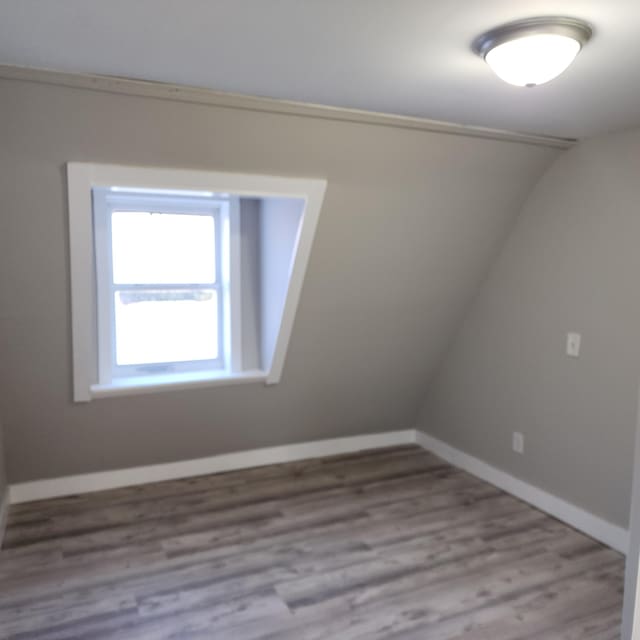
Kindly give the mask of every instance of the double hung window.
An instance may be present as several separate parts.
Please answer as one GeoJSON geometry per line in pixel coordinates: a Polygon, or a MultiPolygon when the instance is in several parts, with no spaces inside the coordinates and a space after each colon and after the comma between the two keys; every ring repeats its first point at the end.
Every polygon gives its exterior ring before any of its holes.
{"type": "Polygon", "coordinates": [[[225,300],[228,296],[229,282],[224,280],[223,257],[223,225],[228,223],[231,201],[193,193],[149,193],[121,190],[95,189],[93,196],[97,297],[98,353],[101,379],[105,380],[159,373],[181,373],[225,368],[225,300]]]}

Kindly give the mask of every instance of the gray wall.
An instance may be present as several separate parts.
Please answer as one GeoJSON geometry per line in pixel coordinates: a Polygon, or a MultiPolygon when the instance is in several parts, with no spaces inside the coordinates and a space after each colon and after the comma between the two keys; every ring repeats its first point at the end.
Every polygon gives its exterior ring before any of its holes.
{"type": "Polygon", "coordinates": [[[18,81],[1,80],[2,140],[0,151],[0,298],[5,306],[0,315],[0,343],[2,347],[0,412],[4,416],[9,478],[11,482],[192,458],[256,447],[412,427],[432,371],[497,248],[530,189],[558,152],[543,147],[308,117],[264,113],[18,81]],[[328,178],[328,188],[293,330],[282,381],[278,386],[246,385],[97,400],[84,405],[72,403],[67,228],[64,163],[71,160],[182,167],[328,178]]]}
{"type": "MultiPolygon", "coordinates": [[[[0,420],[0,505],[2,504],[7,488],[6,466],[5,459],[5,455],[3,440],[3,426],[0,420]]],[[[1,537],[1,530],[0,535],[1,537]]]]}
{"type": "Polygon", "coordinates": [[[459,448],[624,527],[628,524],[640,362],[640,182],[639,178],[640,130],[584,142],[559,158],[533,191],[514,229],[475,300],[453,344],[428,389],[418,427],[459,448]],[[582,334],[582,354],[577,360],[564,355],[566,332],[575,330],[582,334]],[[515,429],[525,434],[525,454],[521,457],[511,451],[511,434],[515,429]]]}

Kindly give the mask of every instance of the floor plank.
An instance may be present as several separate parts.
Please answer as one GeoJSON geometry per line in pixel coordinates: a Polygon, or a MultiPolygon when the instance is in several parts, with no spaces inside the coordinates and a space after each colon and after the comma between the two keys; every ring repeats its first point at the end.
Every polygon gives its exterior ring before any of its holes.
{"type": "Polygon", "coordinates": [[[146,639],[322,640],[327,639],[464,640],[610,640],[619,634],[624,565],[622,556],[537,510],[411,445],[11,506],[0,562],[0,636],[3,640],[146,639]]]}

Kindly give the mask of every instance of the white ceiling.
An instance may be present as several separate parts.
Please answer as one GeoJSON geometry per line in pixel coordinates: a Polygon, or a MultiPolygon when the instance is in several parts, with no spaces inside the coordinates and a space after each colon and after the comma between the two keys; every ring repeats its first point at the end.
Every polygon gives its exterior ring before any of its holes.
{"type": "Polygon", "coordinates": [[[554,136],[579,137],[640,125],[640,0],[325,0],[55,0],[0,0],[0,63],[140,78],[256,95],[408,115],[554,136]],[[484,62],[470,52],[470,43],[479,32],[507,21],[537,15],[563,14],[585,19],[594,25],[595,36],[565,75],[547,85],[529,89],[512,87],[495,78],[484,62]]]}

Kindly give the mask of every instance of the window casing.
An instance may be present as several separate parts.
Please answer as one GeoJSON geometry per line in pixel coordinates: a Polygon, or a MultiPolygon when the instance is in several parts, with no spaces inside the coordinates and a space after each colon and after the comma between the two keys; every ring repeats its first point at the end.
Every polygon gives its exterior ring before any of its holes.
{"type": "MultiPolygon", "coordinates": [[[[326,180],[183,169],[69,162],[67,168],[71,297],[70,301],[74,402],[87,402],[97,398],[246,383],[277,384],[281,377],[293,323],[326,186],[326,180]],[[191,259],[177,256],[172,260],[155,260],[176,269],[168,272],[161,266],[150,280],[143,270],[123,271],[112,245],[134,213],[148,228],[155,234],[158,220],[206,220],[209,230],[200,234],[212,248],[211,276],[192,281],[183,268],[191,259]],[[118,325],[124,306],[127,313],[148,304],[161,311],[170,301],[197,302],[214,298],[215,313],[198,326],[215,325],[215,339],[207,330],[189,344],[196,347],[195,356],[158,349],[168,326],[161,312],[129,325],[128,345],[118,344],[118,325]],[[146,340],[146,326],[155,331],[154,340],[146,340]],[[209,340],[209,348],[198,352],[198,345],[209,340]],[[141,356],[141,345],[155,352],[141,356]]],[[[155,262],[153,256],[138,260],[136,246],[129,263],[146,268],[155,262]]],[[[190,246],[203,246],[192,238],[190,246]]]]}

